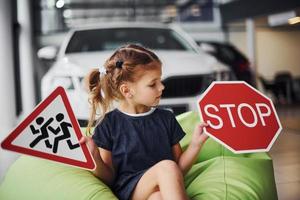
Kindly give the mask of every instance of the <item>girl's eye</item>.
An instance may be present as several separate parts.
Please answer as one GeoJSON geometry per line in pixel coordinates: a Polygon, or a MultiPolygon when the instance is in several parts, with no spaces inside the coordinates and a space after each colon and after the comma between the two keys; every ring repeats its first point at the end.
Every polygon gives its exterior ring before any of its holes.
{"type": "Polygon", "coordinates": [[[155,87],[155,83],[148,85],[150,87],[155,87]]]}

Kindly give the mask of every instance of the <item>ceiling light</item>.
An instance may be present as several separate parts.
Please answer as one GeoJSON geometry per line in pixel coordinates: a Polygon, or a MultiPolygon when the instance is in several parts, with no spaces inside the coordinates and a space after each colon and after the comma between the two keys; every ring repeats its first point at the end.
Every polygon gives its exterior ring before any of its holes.
{"type": "Polygon", "coordinates": [[[62,8],[63,7],[65,3],[64,0],[58,0],[56,3],[56,7],[58,8],[62,8]]]}
{"type": "Polygon", "coordinates": [[[275,26],[286,25],[288,23],[288,19],[289,19],[293,18],[297,16],[296,12],[293,10],[291,11],[290,11],[274,14],[268,16],[268,24],[271,26],[275,26]]]}
{"type": "Polygon", "coordinates": [[[294,17],[289,19],[288,18],[288,23],[291,24],[295,24],[300,22],[300,17],[294,17]]]}

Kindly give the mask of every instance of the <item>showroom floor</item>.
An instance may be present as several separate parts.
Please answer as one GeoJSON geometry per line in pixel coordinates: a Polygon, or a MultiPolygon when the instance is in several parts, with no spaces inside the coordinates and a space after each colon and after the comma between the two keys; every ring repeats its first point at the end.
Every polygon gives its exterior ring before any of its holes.
{"type": "Polygon", "coordinates": [[[270,152],[269,153],[273,160],[278,196],[279,200],[300,200],[300,105],[283,105],[276,108],[281,122],[283,127],[283,130],[274,144],[270,152]]]}

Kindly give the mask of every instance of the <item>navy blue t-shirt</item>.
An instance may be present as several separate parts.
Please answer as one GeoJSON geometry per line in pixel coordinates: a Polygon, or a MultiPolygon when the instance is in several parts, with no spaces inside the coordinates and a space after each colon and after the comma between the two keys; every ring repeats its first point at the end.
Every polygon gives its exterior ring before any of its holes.
{"type": "Polygon", "coordinates": [[[112,159],[114,168],[116,172],[116,177],[112,189],[120,200],[128,200],[137,183],[145,171],[160,161],[168,159],[169,160],[174,160],[172,152],[172,146],[178,143],[183,138],[185,134],[172,112],[171,111],[155,108],[142,115],[133,116],[122,112],[116,109],[106,114],[104,118],[99,125],[96,126],[93,138],[98,147],[103,148],[112,152],[112,159]]]}

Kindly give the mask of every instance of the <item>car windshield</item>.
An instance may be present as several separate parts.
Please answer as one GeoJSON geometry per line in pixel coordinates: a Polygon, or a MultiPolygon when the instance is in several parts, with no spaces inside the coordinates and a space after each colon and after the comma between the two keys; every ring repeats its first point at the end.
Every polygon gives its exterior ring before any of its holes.
{"type": "Polygon", "coordinates": [[[100,29],[86,30],[76,31],[71,38],[65,53],[89,52],[96,51],[102,51],[113,50],[125,44],[130,43],[140,44],[152,49],[159,50],[173,50],[190,51],[194,51],[193,47],[183,38],[179,34],[174,31],[170,29],[148,28],[113,28],[109,29],[100,29]]]}

